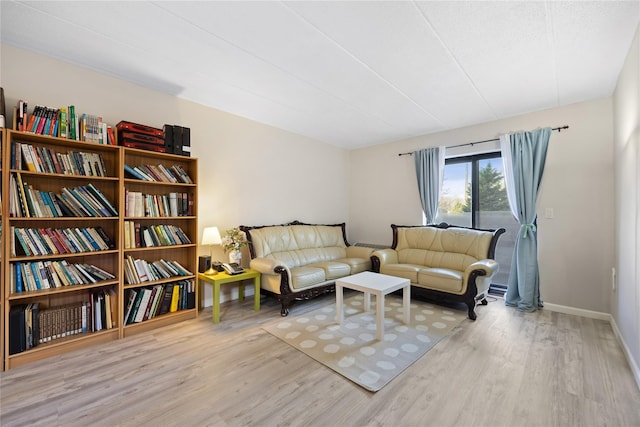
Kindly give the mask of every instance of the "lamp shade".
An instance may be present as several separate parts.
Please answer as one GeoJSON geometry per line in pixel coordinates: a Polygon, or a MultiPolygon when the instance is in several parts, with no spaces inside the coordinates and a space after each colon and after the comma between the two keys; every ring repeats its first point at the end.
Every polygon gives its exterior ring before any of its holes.
{"type": "Polygon", "coordinates": [[[201,241],[201,245],[219,245],[222,243],[220,233],[217,227],[206,227],[203,232],[202,240],[201,241]]]}

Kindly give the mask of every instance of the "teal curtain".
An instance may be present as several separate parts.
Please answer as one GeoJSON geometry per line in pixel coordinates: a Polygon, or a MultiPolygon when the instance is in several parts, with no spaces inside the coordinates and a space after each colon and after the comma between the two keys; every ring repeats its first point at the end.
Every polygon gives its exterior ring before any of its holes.
{"type": "Polygon", "coordinates": [[[551,133],[551,127],[528,132],[522,132],[505,135],[500,137],[507,193],[512,212],[520,224],[520,228],[516,240],[505,300],[506,305],[513,306],[522,311],[532,312],[544,306],[540,294],[537,252],[536,203],[544,169],[548,145],[551,133]]]}
{"type": "Polygon", "coordinates": [[[434,224],[437,215],[440,193],[443,179],[445,154],[445,147],[433,147],[413,152],[418,188],[421,204],[426,220],[426,224],[434,224]]]}

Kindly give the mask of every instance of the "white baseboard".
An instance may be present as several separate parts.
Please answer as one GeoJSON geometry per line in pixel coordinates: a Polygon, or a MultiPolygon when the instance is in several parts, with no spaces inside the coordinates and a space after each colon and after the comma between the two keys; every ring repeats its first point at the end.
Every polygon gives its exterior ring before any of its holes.
{"type": "Polygon", "coordinates": [[[619,329],[615,320],[612,315],[610,322],[615,335],[622,348],[633,374],[637,385],[640,390],[640,369],[637,364],[632,355],[619,329]]]}
{"type": "Polygon", "coordinates": [[[640,391],[640,370],[629,349],[616,323],[614,318],[611,314],[587,310],[554,304],[544,303],[544,308],[553,311],[590,318],[607,321],[609,322],[618,341],[628,362],[637,385],[637,386],[640,391]]]}
{"type": "Polygon", "coordinates": [[[544,304],[544,309],[547,309],[551,311],[574,315],[601,320],[603,320],[611,322],[612,318],[610,314],[606,313],[577,308],[555,304],[545,303],[544,304]]]}

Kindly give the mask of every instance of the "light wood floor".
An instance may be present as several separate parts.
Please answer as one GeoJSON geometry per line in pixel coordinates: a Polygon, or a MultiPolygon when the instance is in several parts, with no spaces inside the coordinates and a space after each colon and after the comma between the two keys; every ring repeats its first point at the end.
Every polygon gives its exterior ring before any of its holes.
{"type": "MultiPolygon", "coordinates": [[[[608,322],[543,311],[527,315],[505,307],[500,299],[477,309],[478,321],[468,321],[376,394],[368,392],[262,330],[260,325],[279,318],[279,307],[274,300],[263,298],[263,309],[257,314],[252,309],[252,299],[224,303],[220,325],[211,323],[211,309],[203,311],[199,319],[107,344],[96,346],[1,373],[1,426],[415,426],[640,426],[640,393],[608,322]]],[[[294,305],[290,316],[333,302],[332,294],[312,301],[294,305]]]]}

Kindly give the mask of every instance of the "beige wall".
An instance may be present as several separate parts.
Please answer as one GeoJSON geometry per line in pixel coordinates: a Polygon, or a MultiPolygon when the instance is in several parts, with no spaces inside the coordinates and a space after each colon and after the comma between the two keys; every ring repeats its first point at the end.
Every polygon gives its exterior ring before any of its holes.
{"type": "MultiPolygon", "coordinates": [[[[13,107],[19,98],[27,100],[31,109],[37,104],[50,106],[75,105],[77,111],[102,115],[106,122],[114,125],[122,119],[161,128],[165,123],[182,125],[191,128],[192,156],[199,158],[199,228],[216,225],[222,230],[239,225],[254,225],[287,222],[296,219],[308,222],[330,223],[348,221],[348,152],[342,149],[233,115],[138,86],[88,70],[2,44],[0,74],[0,85],[4,88],[7,107],[13,107]]],[[[220,249],[214,251],[214,257],[227,259],[220,249]]]]}
{"type": "MultiPolygon", "coordinates": [[[[614,213],[613,208],[612,101],[607,98],[454,130],[351,151],[351,186],[350,221],[353,240],[390,245],[392,239],[390,224],[420,224],[422,220],[412,157],[397,154],[431,146],[454,145],[494,138],[505,132],[567,125],[571,128],[560,133],[552,133],[538,206],[539,254],[542,299],[548,303],[604,313],[610,313],[611,269],[614,264],[613,249],[614,213]],[[545,208],[554,208],[554,219],[542,218],[545,208]]],[[[486,150],[486,146],[476,145],[475,150],[486,150]]]]}
{"type": "MultiPolygon", "coordinates": [[[[544,302],[600,312],[610,313],[614,220],[613,205],[612,100],[604,99],[367,148],[349,151],[151,90],[45,57],[2,45],[0,73],[0,84],[4,87],[8,105],[12,106],[20,96],[31,104],[60,105],[75,104],[80,112],[100,113],[108,123],[128,120],[160,127],[166,122],[191,127],[193,155],[200,159],[200,193],[199,226],[217,225],[222,229],[241,224],[277,223],[297,219],[310,222],[347,222],[349,242],[391,243],[390,223],[418,224],[422,220],[411,157],[396,154],[434,145],[452,145],[491,138],[503,132],[569,124],[570,130],[552,136],[538,212],[552,206],[555,212],[554,219],[539,218],[541,287],[544,302]]],[[[220,250],[215,250],[214,258],[225,258],[220,250]]]]}
{"type": "Polygon", "coordinates": [[[640,36],[637,32],[619,79],[614,96],[615,203],[616,214],[615,219],[617,290],[613,295],[612,312],[615,326],[625,345],[625,350],[630,360],[637,383],[640,385],[640,265],[638,258],[640,251],[640,175],[638,171],[640,163],[640,36]]]}

